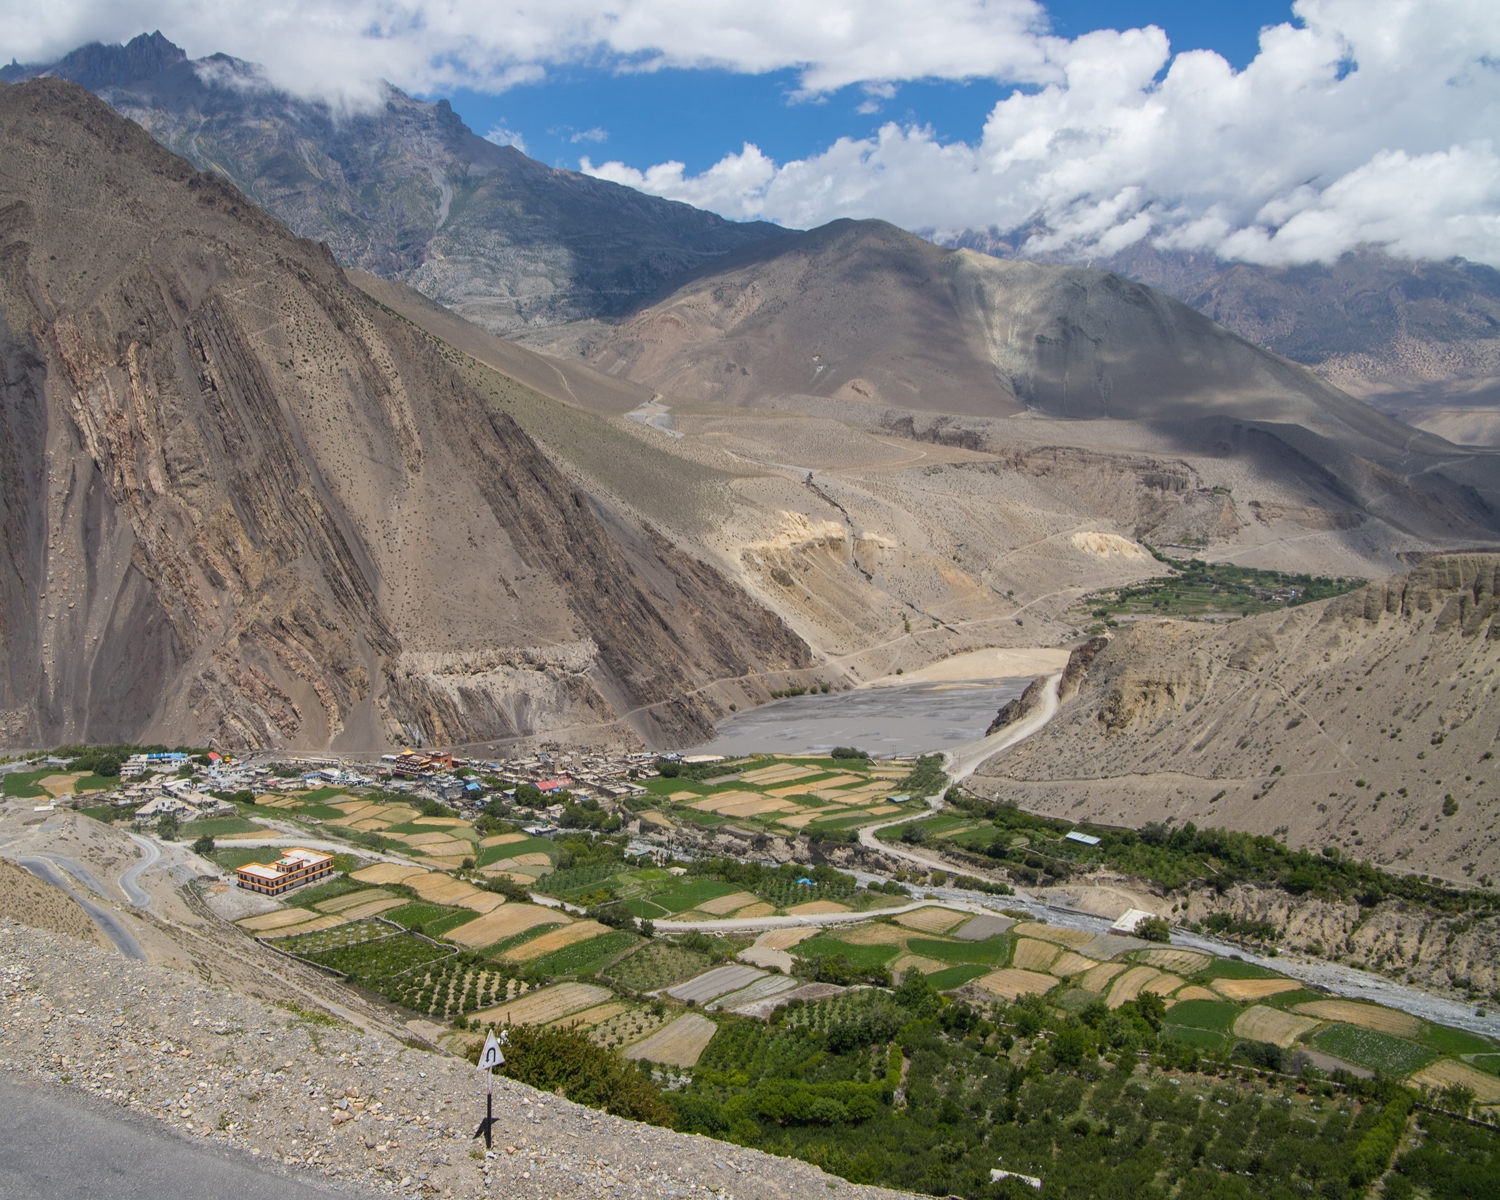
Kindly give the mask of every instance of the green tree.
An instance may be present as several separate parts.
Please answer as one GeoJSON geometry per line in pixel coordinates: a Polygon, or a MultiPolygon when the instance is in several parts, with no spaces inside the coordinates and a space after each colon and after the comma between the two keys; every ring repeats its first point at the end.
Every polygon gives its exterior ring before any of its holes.
{"type": "Polygon", "coordinates": [[[157,828],[158,836],[164,840],[175,840],[179,831],[179,819],[175,813],[165,812],[160,815],[157,822],[157,828]]]}
{"type": "Polygon", "coordinates": [[[1165,918],[1157,916],[1151,916],[1140,921],[1136,926],[1134,932],[1135,936],[1151,942],[1162,943],[1170,943],[1170,927],[1165,918]]]}
{"type": "Polygon", "coordinates": [[[215,840],[210,834],[202,834],[193,842],[192,847],[194,853],[204,857],[211,856],[215,850],[215,840]]]}

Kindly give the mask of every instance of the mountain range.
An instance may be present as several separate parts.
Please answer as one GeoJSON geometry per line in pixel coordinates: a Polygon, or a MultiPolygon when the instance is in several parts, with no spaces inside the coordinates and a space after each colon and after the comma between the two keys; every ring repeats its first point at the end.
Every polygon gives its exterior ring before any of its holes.
{"type": "Polygon", "coordinates": [[[427,104],[386,86],[382,105],[343,111],[269,87],[255,66],[222,54],[192,61],[158,31],[120,46],[88,45],[45,67],[13,64],[0,70],[0,82],[18,82],[43,75],[71,80],[94,92],[199,169],[220,173],[299,236],[325,242],[340,263],[406,282],[486,328],[501,332],[583,318],[618,315],[710,258],[754,241],[781,237],[784,231],[769,223],[738,223],[578,173],[549,168],[511,147],[495,145],[469,131],[445,100],[427,104]]]}
{"type": "MultiPolygon", "coordinates": [[[[1264,757],[1301,744],[1235,682],[1265,669],[1309,697],[1339,671],[1394,702],[1420,648],[1424,676],[1469,687],[1463,753],[1477,748],[1499,641],[1489,620],[1500,512],[1496,451],[1416,429],[1333,386],[1327,365],[1360,310],[1326,336],[1273,328],[1278,293],[1266,292],[1260,341],[1299,336],[1317,371],[1118,271],[943,247],[878,221],[841,221],[807,232],[738,225],[540,164],[474,137],[444,108],[391,94],[355,136],[313,105],[286,115],[243,62],[187,59],[162,37],[79,51],[50,73],[13,65],[0,92],[1,519],[8,554],[0,565],[0,739],[9,746],[120,739],[372,751],[402,744],[697,745],[723,717],[795,686],[842,690],[972,651],[1074,644],[1091,621],[1089,596],[1161,575],[1149,546],[1267,569],[1391,581],[1424,569],[1427,599],[1370,619],[1330,602],[1262,632],[1286,652],[1239,654],[1254,628],[1142,622],[1117,635],[1040,750],[990,764],[975,778],[998,791],[1026,788],[1032,807],[1084,804],[1106,820],[1125,776],[1157,771],[1162,718],[1176,737],[1191,705],[1261,731],[1258,757],[1231,741],[1175,748],[1184,812],[1212,809],[1231,775],[1251,794],[1264,757]],[[558,269],[522,302],[535,263],[558,269]],[[1424,614],[1457,606],[1440,630],[1424,614]]],[[[1478,858],[1471,839],[1417,831],[1430,791],[1414,763],[1407,798],[1383,797],[1380,815],[1298,824],[1298,838],[1363,837],[1390,859],[1433,871],[1478,858]]],[[[1403,291],[1431,334],[1454,307],[1482,360],[1485,275],[1448,263],[1473,284],[1465,300],[1433,266],[1436,301],[1403,291]]],[[[1327,765],[1283,761],[1274,792],[1306,804],[1327,765]]],[[[1247,799],[1223,819],[1247,827],[1293,824],[1247,799]]],[[[1411,275],[1371,259],[1369,280],[1411,275]]],[[[1333,293],[1358,278],[1337,266],[1333,293]]]]}
{"type": "MultiPolygon", "coordinates": [[[[202,170],[219,172],[299,235],[327,242],[338,262],[406,283],[492,332],[509,334],[593,318],[614,321],[675,286],[722,254],[784,238],[788,232],[765,222],[738,223],[570,171],[554,169],[472,134],[446,102],[424,103],[386,85],[383,105],[343,111],[269,87],[255,65],[220,54],[193,61],[159,32],[140,35],[124,46],[89,45],[51,63],[0,68],[0,81],[15,82],[45,74],[85,85],[202,170]]],[[[1282,268],[1219,261],[1211,255],[1162,250],[1142,241],[1106,260],[1083,263],[1165,291],[1252,343],[1311,368],[1337,387],[1408,423],[1460,443],[1500,444],[1500,273],[1476,263],[1398,260],[1370,248],[1332,262],[1282,268]]],[[[1003,258],[1015,258],[1027,232],[971,231],[943,243],[1003,258]]]]}

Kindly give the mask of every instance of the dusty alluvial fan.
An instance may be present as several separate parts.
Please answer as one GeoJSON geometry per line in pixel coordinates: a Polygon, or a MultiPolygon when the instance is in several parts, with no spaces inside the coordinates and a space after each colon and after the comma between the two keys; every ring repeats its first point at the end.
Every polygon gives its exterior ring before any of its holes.
{"type": "Polygon", "coordinates": [[[220,179],[200,174],[79,87],[50,79],[0,89],[0,212],[4,241],[3,525],[8,553],[0,575],[0,614],[8,650],[0,670],[0,726],[7,741],[115,740],[162,731],[228,746],[482,740],[576,725],[607,727],[634,709],[643,728],[675,742],[705,737],[713,714],[690,693],[711,678],[806,664],[807,646],[737,587],[569,482],[515,423],[483,400],[437,343],[350,287],[324,247],[296,239],[220,179]]]}

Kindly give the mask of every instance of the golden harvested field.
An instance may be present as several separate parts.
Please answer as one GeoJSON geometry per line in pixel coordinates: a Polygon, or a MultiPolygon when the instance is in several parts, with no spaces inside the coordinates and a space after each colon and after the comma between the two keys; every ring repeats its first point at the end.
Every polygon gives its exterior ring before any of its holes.
{"type": "Polygon", "coordinates": [[[707,796],[687,806],[701,811],[712,812],[718,812],[724,807],[748,801],[757,801],[763,798],[762,794],[758,792],[740,791],[730,791],[707,796]]]}
{"type": "Polygon", "coordinates": [[[445,935],[449,940],[474,948],[488,946],[520,933],[537,925],[567,923],[569,919],[565,915],[539,906],[524,904],[509,904],[454,929],[445,935]]]}
{"type": "Polygon", "coordinates": [[[449,834],[435,831],[430,833],[410,834],[397,834],[393,833],[388,835],[409,845],[419,847],[450,842],[454,840],[449,834]]]}
{"type": "Polygon", "coordinates": [[[358,907],[374,900],[390,898],[390,893],[367,889],[335,897],[312,906],[320,912],[329,913],[339,913],[351,908],[358,907]]]}
{"type": "Polygon", "coordinates": [[[403,897],[384,896],[370,899],[366,903],[344,909],[338,915],[346,922],[364,919],[404,905],[406,901],[403,897]]]}
{"type": "Polygon", "coordinates": [[[1450,1059],[1441,1059],[1417,1071],[1410,1077],[1413,1082],[1440,1089],[1450,1086],[1458,1085],[1470,1088],[1479,1102],[1483,1104],[1500,1103],[1500,1079],[1468,1064],[1450,1059]]]}
{"type": "Polygon", "coordinates": [[[1192,986],[1181,989],[1176,995],[1178,1001],[1198,999],[1215,1000],[1221,999],[1218,995],[1209,989],[1198,986],[1192,986]]]}
{"type": "Polygon", "coordinates": [[[1097,967],[1095,962],[1071,951],[1064,951],[1048,968],[1050,973],[1064,978],[1085,973],[1097,967]]]}
{"type": "Polygon", "coordinates": [[[537,851],[516,855],[512,860],[521,866],[546,866],[551,864],[551,858],[544,852],[537,851]]]}
{"type": "Polygon", "coordinates": [[[413,876],[429,874],[426,870],[418,867],[382,862],[351,873],[351,878],[364,882],[376,884],[399,883],[413,876]]]}
{"type": "Polygon", "coordinates": [[[506,951],[503,957],[512,961],[522,962],[534,960],[554,951],[579,942],[585,941],[610,931],[608,927],[591,920],[581,920],[561,927],[506,951]]]}
{"type": "Polygon", "coordinates": [[[429,853],[425,856],[432,864],[445,870],[460,869],[471,857],[473,852],[469,851],[459,855],[443,855],[435,856],[429,853]]]}
{"type": "Polygon", "coordinates": [[[816,927],[800,927],[796,928],[778,929],[768,931],[760,935],[754,943],[756,947],[779,950],[787,950],[819,932],[816,927]]]}
{"type": "Polygon", "coordinates": [[[689,1013],[672,1022],[645,1039],[627,1048],[623,1053],[626,1058],[687,1067],[694,1066],[717,1031],[717,1024],[700,1014],[689,1013]]]}
{"type": "Polygon", "coordinates": [[[1128,969],[1111,986],[1108,997],[1108,1007],[1113,1009],[1137,998],[1144,985],[1159,977],[1160,973],[1153,968],[1145,966],[1136,966],[1128,969]]]}
{"type": "Polygon", "coordinates": [[[1012,956],[1013,965],[1024,970],[1047,971],[1060,952],[1057,946],[1030,938],[1020,938],[1016,942],[1012,956]]]}
{"type": "Polygon", "coordinates": [[[343,915],[317,915],[314,920],[295,925],[284,926],[263,932],[260,936],[269,939],[277,939],[331,928],[347,923],[348,918],[343,915]]]}
{"type": "Polygon", "coordinates": [[[873,816],[882,816],[892,812],[900,811],[900,806],[892,804],[880,804],[873,807],[863,810],[873,816]]]}
{"type": "Polygon", "coordinates": [[[758,902],[735,912],[736,918],[748,918],[774,915],[775,907],[767,902],[758,902]]]}
{"type": "Polygon", "coordinates": [[[781,783],[823,773],[817,768],[784,764],[779,764],[744,773],[740,777],[743,781],[760,785],[771,783],[781,783]]]}
{"type": "Polygon", "coordinates": [[[412,888],[421,899],[440,904],[471,906],[467,902],[472,898],[493,896],[495,893],[487,893],[462,880],[458,880],[439,872],[425,872],[419,875],[412,875],[402,881],[404,885],[412,888]]]}
{"type": "Polygon", "coordinates": [[[467,827],[470,823],[462,818],[435,816],[431,817],[423,816],[415,819],[412,823],[419,825],[449,827],[467,827]]]}
{"type": "Polygon", "coordinates": [[[628,1006],[623,1002],[615,1001],[596,1006],[557,1020],[552,1024],[563,1027],[591,1028],[626,1011],[628,1006]]]}
{"type": "Polygon", "coordinates": [[[699,911],[715,916],[725,915],[758,902],[758,897],[751,893],[742,891],[703,902],[696,907],[699,911]]]}
{"type": "Polygon", "coordinates": [[[356,831],[383,831],[393,823],[384,817],[369,817],[346,822],[330,821],[329,824],[347,824],[356,831]]]}
{"type": "Polygon", "coordinates": [[[300,807],[302,802],[295,797],[267,794],[256,797],[255,803],[257,807],[280,809],[292,809],[300,807]]]}
{"type": "Polygon", "coordinates": [[[609,989],[584,983],[569,982],[531,993],[497,1007],[481,1011],[475,1015],[483,1022],[522,1024],[546,1024],[575,1013],[595,1007],[611,999],[613,994],[609,989]]]}
{"type": "Polygon", "coordinates": [[[802,812],[791,816],[778,818],[777,823],[792,829],[801,829],[824,814],[815,810],[811,812],[802,812]]]}
{"type": "Polygon", "coordinates": [[[1076,950],[1093,941],[1095,935],[1086,931],[1068,929],[1032,922],[1025,922],[1015,926],[1013,931],[1019,936],[1038,939],[1076,950]]]}
{"type": "Polygon", "coordinates": [[[511,844],[516,842],[528,840],[529,835],[519,832],[511,832],[485,837],[480,840],[479,845],[483,847],[489,847],[499,845],[511,844]]]}
{"type": "Polygon", "coordinates": [[[767,795],[779,798],[786,798],[791,796],[808,795],[806,785],[800,784],[768,789],[767,795]]]}
{"type": "Polygon", "coordinates": [[[1213,981],[1212,987],[1223,996],[1236,1001],[1257,1000],[1285,991],[1298,990],[1303,986],[1300,982],[1290,979],[1249,979],[1245,980],[1220,979],[1213,981]]]}
{"type": "Polygon", "coordinates": [[[1057,984],[1057,980],[1053,976],[1014,968],[1004,968],[990,973],[973,981],[975,985],[1007,1000],[1014,1000],[1021,995],[1032,993],[1043,994],[1057,984]]]}
{"type": "Polygon", "coordinates": [[[906,953],[901,955],[890,964],[893,979],[899,979],[903,973],[914,966],[922,975],[929,975],[941,970],[948,968],[951,964],[910,953],[906,953]]]}
{"type": "Polygon", "coordinates": [[[1153,949],[1147,951],[1140,956],[1143,962],[1163,970],[1182,975],[1193,975],[1204,969],[1211,961],[1208,956],[1185,950],[1169,949],[1153,949]]]}
{"type": "Polygon", "coordinates": [[[1163,997],[1171,994],[1184,985],[1184,980],[1178,976],[1164,973],[1157,978],[1149,981],[1141,987],[1141,991],[1150,991],[1163,997]]]}
{"type": "MultiPolygon", "coordinates": [[[[902,945],[909,935],[902,930],[893,926],[880,923],[839,930],[837,936],[841,941],[856,945],[902,945]]],[[[763,944],[758,940],[757,945],[763,944]]]]}
{"type": "Polygon", "coordinates": [[[1422,1022],[1409,1014],[1372,1005],[1343,1000],[1325,1000],[1296,1005],[1294,1012],[1331,1021],[1337,1021],[1396,1036],[1414,1039],[1420,1034],[1422,1022]]]}
{"type": "Polygon", "coordinates": [[[789,907],[786,911],[790,914],[804,915],[812,915],[845,912],[851,911],[848,906],[832,901],[813,901],[789,907]]]}
{"type": "Polygon", "coordinates": [[[747,817],[756,816],[769,812],[790,810],[798,807],[793,801],[767,796],[762,796],[756,799],[744,801],[731,805],[721,806],[717,811],[722,815],[732,817],[747,817]]]}
{"type": "Polygon", "coordinates": [[[894,919],[899,925],[929,933],[940,934],[945,932],[966,919],[968,914],[957,912],[939,907],[926,907],[897,915],[894,919]]]}
{"type": "Polygon", "coordinates": [[[1110,981],[1125,970],[1125,965],[1120,963],[1106,962],[1095,966],[1073,982],[1087,990],[1102,995],[1106,990],[1110,981]]]}
{"type": "Polygon", "coordinates": [[[1284,1048],[1289,1047],[1304,1033],[1317,1027],[1321,1022],[1313,1018],[1260,1005],[1256,1005],[1246,1010],[1237,1017],[1233,1026],[1234,1035],[1257,1041],[1273,1043],[1284,1048]]]}
{"type": "Polygon", "coordinates": [[[288,908],[246,918],[236,923],[242,928],[256,932],[260,932],[292,926],[311,921],[321,915],[310,910],[297,908],[288,908]]]}

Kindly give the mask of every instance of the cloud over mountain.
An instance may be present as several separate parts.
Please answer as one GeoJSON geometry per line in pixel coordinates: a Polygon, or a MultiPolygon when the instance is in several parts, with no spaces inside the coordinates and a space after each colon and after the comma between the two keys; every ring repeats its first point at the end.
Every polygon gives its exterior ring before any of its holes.
{"type": "Polygon", "coordinates": [[[735,216],[758,216],[805,227],[842,216],[880,216],[909,228],[954,234],[966,229],[1028,230],[1025,252],[1069,251],[1108,256],[1148,236],[1165,248],[1201,250],[1260,263],[1331,261],[1352,247],[1371,243],[1403,257],[1463,257],[1500,265],[1500,160],[1494,140],[1500,109],[1500,8],[1472,0],[1298,0],[1301,27],[1285,24],[1263,30],[1258,58],[1238,73],[1213,51],[1191,51],[1174,56],[1162,30],[1097,31],[1074,40],[1037,39],[1060,78],[996,103],[977,144],[939,142],[930,129],[887,123],[873,139],[841,139],[820,155],[777,165],[751,144],[694,177],[672,162],[640,170],[615,162],[585,167],[603,177],[735,216]]]}
{"type": "Polygon", "coordinates": [[[992,78],[1018,89],[993,107],[976,142],[942,142],[930,127],[892,122],[869,138],[842,138],[817,155],[778,163],[752,143],[694,176],[680,163],[583,162],[592,174],[737,217],[760,217],[804,228],[840,217],[878,217],[943,236],[968,230],[1027,231],[1023,252],[1109,256],[1141,240],[1261,263],[1329,261],[1355,245],[1374,244],[1400,256],[1500,262],[1500,9],[1490,0],[1296,0],[1292,21],[1262,30],[1260,55],[1240,72],[1211,50],[1175,53],[1159,28],[1096,31],[1071,40],[1050,34],[1045,7],[1036,0],[831,1],[813,6],[793,0],[563,0],[540,8],[505,0],[288,0],[278,5],[202,5],[193,0],[67,0],[5,17],[0,45],[23,60],[43,61],[90,39],[121,40],[158,25],[195,56],[221,51],[263,64],[267,81],[301,94],[374,99],[379,77],[411,91],[505,90],[571,63],[631,72],[681,66],[753,73],[794,70],[809,97],[857,84],[886,100],[912,80],[992,78]]]}

